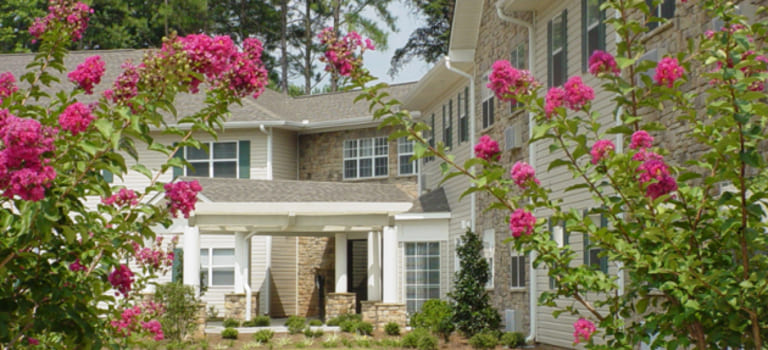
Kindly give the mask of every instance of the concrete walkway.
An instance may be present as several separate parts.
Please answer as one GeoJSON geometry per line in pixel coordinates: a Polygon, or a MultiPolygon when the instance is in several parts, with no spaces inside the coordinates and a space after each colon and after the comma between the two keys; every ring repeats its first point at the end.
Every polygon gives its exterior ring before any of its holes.
{"type": "MultiPolygon", "coordinates": [[[[288,328],[284,325],[288,318],[282,318],[274,319],[271,319],[270,326],[264,327],[238,327],[236,328],[240,334],[250,334],[255,333],[263,329],[267,329],[271,330],[275,333],[288,333],[288,328]]],[[[220,320],[215,322],[207,322],[205,330],[205,334],[220,334],[225,328],[220,320]]],[[[321,330],[327,333],[336,333],[340,332],[340,328],[337,326],[328,326],[325,325],[321,326],[310,326],[312,331],[321,330]]],[[[307,323],[312,319],[308,319],[307,323]]]]}

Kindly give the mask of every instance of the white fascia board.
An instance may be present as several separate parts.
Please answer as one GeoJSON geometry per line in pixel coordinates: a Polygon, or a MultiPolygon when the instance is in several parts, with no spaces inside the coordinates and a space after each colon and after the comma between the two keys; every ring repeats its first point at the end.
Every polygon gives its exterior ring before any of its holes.
{"type": "Polygon", "coordinates": [[[284,215],[288,216],[303,215],[345,215],[368,214],[384,214],[393,215],[405,212],[413,206],[411,202],[381,202],[377,203],[365,202],[223,202],[218,203],[197,203],[194,215],[284,215]]]}
{"type": "Polygon", "coordinates": [[[435,213],[409,213],[399,214],[395,215],[395,221],[423,220],[428,220],[451,219],[451,212],[437,212],[435,213]]]}
{"type": "Polygon", "coordinates": [[[450,49],[449,52],[449,56],[454,63],[459,62],[473,62],[475,55],[475,49],[450,49]]]}

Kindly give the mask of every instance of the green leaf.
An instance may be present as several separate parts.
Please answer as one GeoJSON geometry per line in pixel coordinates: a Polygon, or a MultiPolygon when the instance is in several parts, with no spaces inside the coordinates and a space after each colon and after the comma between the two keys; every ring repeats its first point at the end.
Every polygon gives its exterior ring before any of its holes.
{"type": "Polygon", "coordinates": [[[555,168],[563,166],[567,166],[571,164],[568,160],[560,158],[554,158],[550,163],[548,167],[548,171],[550,171],[555,168]]]}

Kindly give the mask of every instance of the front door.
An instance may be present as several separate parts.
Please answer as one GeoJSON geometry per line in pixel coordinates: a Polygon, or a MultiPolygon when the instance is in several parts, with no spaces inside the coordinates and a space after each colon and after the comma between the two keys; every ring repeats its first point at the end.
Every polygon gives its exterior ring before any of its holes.
{"type": "Polygon", "coordinates": [[[367,278],[368,280],[367,241],[365,238],[360,240],[348,240],[348,261],[347,265],[348,269],[348,291],[351,293],[356,293],[356,312],[360,314],[360,302],[367,300],[367,278]]]}

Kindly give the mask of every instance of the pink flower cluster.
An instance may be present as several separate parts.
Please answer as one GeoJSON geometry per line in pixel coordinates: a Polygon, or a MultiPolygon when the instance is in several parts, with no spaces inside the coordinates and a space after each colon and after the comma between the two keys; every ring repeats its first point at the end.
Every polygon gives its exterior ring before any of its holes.
{"type": "Polygon", "coordinates": [[[604,73],[607,74],[619,75],[620,71],[614,58],[612,55],[604,51],[596,50],[591,56],[588,61],[589,69],[590,74],[597,76],[604,73]]]}
{"type": "Polygon", "coordinates": [[[68,74],[69,80],[78,85],[78,87],[84,90],[86,94],[93,94],[93,87],[101,82],[101,78],[105,71],[105,62],[101,60],[99,55],[87,57],[85,61],[77,66],[76,69],[68,74]]]}
{"type": "Polygon", "coordinates": [[[119,75],[114,83],[114,88],[105,91],[104,94],[107,99],[109,99],[118,104],[126,103],[138,94],[138,88],[137,86],[140,79],[138,68],[129,62],[125,62],[121,67],[124,71],[119,75]]]}
{"type": "Polygon", "coordinates": [[[69,265],[69,269],[72,271],[76,272],[81,271],[85,271],[87,268],[81,264],[80,260],[78,257],[74,262],[69,265]]]}
{"type": "Polygon", "coordinates": [[[356,32],[352,31],[343,37],[339,38],[334,28],[328,27],[323,30],[318,36],[321,40],[321,44],[327,47],[324,56],[319,59],[326,64],[325,71],[334,71],[343,76],[352,76],[354,79],[362,67],[362,59],[363,53],[367,50],[374,50],[375,48],[370,39],[364,39],[356,32]]]}
{"type": "Polygon", "coordinates": [[[577,111],[581,109],[589,102],[595,98],[593,89],[587,85],[584,84],[580,76],[572,76],[564,85],[566,106],[572,110],[577,111]]]}
{"type": "Polygon", "coordinates": [[[178,217],[178,212],[181,211],[186,219],[189,217],[191,211],[194,210],[195,204],[197,200],[197,193],[203,189],[196,180],[190,182],[180,181],[173,183],[169,183],[164,186],[166,192],[165,196],[168,201],[169,212],[175,217],[178,217]]]}
{"type": "Polygon", "coordinates": [[[533,184],[540,185],[540,181],[535,177],[535,171],[532,166],[525,162],[521,162],[517,161],[513,166],[510,172],[511,177],[519,188],[524,189],[529,185],[533,183],[533,184]]]}
{"type": "Polygon", "coordinates": [[[487,135],[483,135],[478,141],[474,148],[475,156],[479,158],[483,159],[487,161],[498,161],[500,158],[500,149],[498,143],[487,135]]]}
{"type": "Polygon", "coordinates": [[[159,341],[164,339],[164,336],[160,322],[156,320],[151,320],[147,322],[141,322],[141,326],[147,331],[151,333],[155,334],[154,339],[154,340],[159,341]]]}
{"type": "Polygon", "coordinates": [[[537,84],[530,72],[526,70],[519,70],[512,66],[510,62],[505,60],[498,60],[492,66],[492,71],[489,76],[489,82],[486,86],[492,90],[500,101],[516,103],[516,96],[528,94],[537,84]]]}
{"type": "Polygon", "coordinates": [[[84,3],[70,0],[50,0],[48,8],[49,12],[45,18],[36,18],[29,30],[31,35],[38,39],[47,31],[52,29],[58,23],[62,26],[56,30],[64,30],[67,34],[71,36],[72,41],[79,41],[87,27],[89,19],[89,15],[93,13],[93,9],[84,3]]]}
{"type": "MultiPolygon", "coordinates": [[[[108,277],[108,279],[112,286],[125,296],[131,291],[133,280],[134,275],[130,269],[126,265],[122,264],[114,270],[108,277]]],[[[120,295],[117,292],[116,295],[120,295]]]]}
{"type": "Polygon", "coordinates": [[[78,135],[80,132],[84,132],[88,127],[95,117],[91,112],[91,108],[79,102],[75,102],[67,107],[59,116],[59,122],[62,128],[63,129],[69,131],[74,135],[78,135]]]}
{"type": "Polygon", "coordinates": [[[547,119],[551,118],[552,114],[556,112],[556,109],[562,107],[565,99],[565,91],[558,87],[554,87],[549,89],[545,97],[545,106],[544,108],[547,119]]]}
{"type": "Polygon", "coordinates": [[[685,72],[684,68],[680,66],[677,58],[665,57],[657,65],[656,72],[653,78],[655,82],[659,85],[665,85],[670,88],[672,88],[676,80],[682,77],[685,72]]]}
{"type": "Polygon", "coordinates": [[[4,73],[0,74],[0,104],[2,104],[4,98],[6,98],[18,90],[18,88],[15,84],[15,78],[13,74],[9,72],[4,73]]]}
{"type": "Polygon", "coordinates": [[[510,229],[513,237],[517,238],[524,234],[529,235],[533,233],[534,226],[536,223],[536,218],[529,212],[523,209],[517,208],[510,216],[510,229]]]}
{"type": "Polygon", "coordinates": [[[106,198],[102,198],[102,203],[106,205],[116,205],[120,207],[128,205],[133,206],[137,205],[138,201],[136,193],[132,190],[124,188],[122,188],[118,193],[106,198]]]}
{"type": "Polygon", "coordinates": [[[641,149],[650,148],[653,142],[653,138],[647,131],[643,130],[636,131],[631,137],[630,149],[641,149]]]}
{"type": "Polygon", "coordinates": [[[615,149],[615,146],[613,142],[609,140],[598,140],[592,147],[590,153],[592,156],[591,163],[596,165],[601,161],[606,159],[615,149]]]}
{"type": "Polygon", "coordinates": [[[156,242],[155,246],[151,247],[140,247],[138,243],[134,243],[133,245],[135,253],[135,257],[138,264],[153,269],[157,269],[163,266],[169,267],[173,265],[174,255],[172,245],[168,250],[164,250],[161,245],[162,243],[162,237],[157,237],[161,240],[156,242]]]}
{"type": "Polygon", "coordinates": [[[50,186],[56,176],[56,172],[52,166],[48,165],[54,149],[54,130],[43,126],[36,120],[19,118],[11,114],[6,110],[0,110],[0,138],[3,142],[4,147],[0,152],[0,189],[4,190],[3,197],[12,198],[17,195],[25,200],[37,201],[44,198],[46,188],[50,186]]]}
{"type": "Polygon", "coordinates": [[[574,334],[573,332],[574,340],[575,345],[579,343],[583,340],[583,341],[588,342],[593,334],[596,330],[595,325],[590,321],[581,317],[579,320],[574,323],[574,334]]]}
{"type": "Polygon", "coordinates": [[[164,339],[164,335],[160,322],[155,319],[151,319],[148,321],[142,321],[145,319],[156,317],[164,314],[164,307],[150,301],[148,304],[144,304],[144,307],[137,305],[124,309],[121,313],[120,319],[110,321],[110,324],[118,335],[126,337],[131,335],[131,333],[143,330],[153,334],[153,339],[158,341],[164,339]]]}
{"type": "Polygon", "coordinates": [[[630,149],[640,149],[631,159],[642,162],[636,170],[638,173],[638,182],[642,185],[647,184],[646,191],[646,196],[652,199],[654,199],[677,190],[678,186],[676,181],[670,174],[668,166],[664,161],[664,157],[645,148],[652,146],[653,138],[646,132],[642,130],[633,133],[630,145],[630,149]]]}

